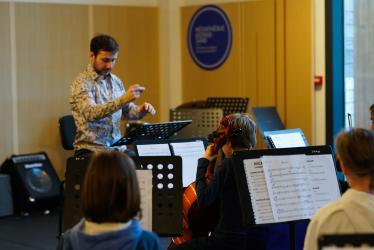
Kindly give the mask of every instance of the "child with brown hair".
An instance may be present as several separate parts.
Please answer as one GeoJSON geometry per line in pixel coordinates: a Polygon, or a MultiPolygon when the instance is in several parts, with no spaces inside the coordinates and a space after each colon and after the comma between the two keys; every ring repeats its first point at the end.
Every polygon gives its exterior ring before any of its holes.
{"type": "Polygon", "coordinates": [[[144,230],[141,226],[137,218],[140,214],[140,194],[138,182],[135,169],[135,165],[131,158],[125,154],[118,151],[96,153],[93,157],[86,173],[82,193],[82,203],[84,218],[76,225],[65,233],[60,240],[58,250],[84,250],[88,249],[95,250],[113,249],[124,250],[162,250],[158,237],[153,233],[144,230]]]}

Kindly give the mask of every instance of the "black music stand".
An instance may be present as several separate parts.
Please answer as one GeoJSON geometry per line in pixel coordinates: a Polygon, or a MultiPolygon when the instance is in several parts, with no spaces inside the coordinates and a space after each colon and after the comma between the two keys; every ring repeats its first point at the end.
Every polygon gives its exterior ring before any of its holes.
{"type": "Polygon", "coordinates": [[[309,146],[309,144],[303,132],[300,128],[296,128],[294,129],[277,130],[271,131],[264,131],[263,134],[266,145],[267,144],[268,148],[283,148],[300,147],[304,147],[309,146]],[[294,141],[295,137],[292,136],[297,136],[296,139],[300,139],[299,140],[295,140],[294,141]]]}
{"type": "Polygon", "coordinates": [[[285,129],[285,128],[279,116],[275,107],[270,106],[268,107],[253,107],[252,110],[254,116],[262,136],[264,137],[264,132],[267,131],[281,130],[285,129]]]}
{"type": "Polygon", "coordinates": [[[222,109],[212,108],[201,108],[197,109],[191,108],[178,108],[176,109],[171,109],[169,114],[169,118],[171,121],[192,120],[191,124],[176,134],[173,138],[180,138],[203,137],[208,137],[209,134],[216,130],[223,116],[223,112],[222,109]]]}
{"type": "Polygon", "coordinates": [[[145,124],[136,129],[132,131],[128,134],[110,145],[112,147],[130,144],[136,140],[140,140],[144,139],[151,140],[155,140],[166,139],[192,122],[191,120],[184,120],[186,121],[165,122],[161,123],[145,124]]]}
{"type": "Polygon", "coordinates": [[[206,107],[209,108],[219,108],[223,110],[223,114],[224,116],[235,113],[246,113],[249,101],[249,97],[208,97],[206,101],[206,107]]]}
{"type": "Polygon", "coordinates": [[[346,249],[345,247],[347,247],[347,249],[358,249],[356,250],[363,249],[368,249],[369,245],[371,250],[374,248],[374,234],[365,234],[361,233],[357,234],[358,233],[354,234],[340,234],[322,235],[318,240],[318,249],[320,250],[331,249],[331,247],[339,247],[339,249],[346,249]]]}
{"type": "Polygon", "coordinates": [[[195,181],[198,159],[204,155],[202,154],[198,154],[193,148],[186,146],[185,152],[178,151],[176,152],[174,148],[175,144],[181,145],[190,143],[195,142],[199,142],[203,143],[204,147],[204,153],[208,143],[207,138],[201,137],[193,137],[195,138],[175,139],[169,139],[156,141],[148,140],[142,140],[136,141],[133,145],[137,156],[160,156],[171,155],[175,156],[177,155],[182,157],[182,184],[184,188],[191,184],[191,182],[195,181]],[[143,146],[148,146],[155,146],[153,147],[148,147],[148,150],[142,150],[138,150],[143,146]],[[191,163],[191,159],[196,159],[196,163],[191,163]],[[159,151],[158,147],[163,148],[159,151]]]}
{"type": "Polygon", "coordinates": [[[141,157],[133,157],[138,169],[144,169],[142,170],[152,169],[152,173],[153,177],[152,182],[153,187],[152,192],[152,231],[156,232],[159,236],[180,236],[183,232],[183,227],[182,223],[183,219],[182,214],[182,158],[179,156],[145,156],[141,157]]]}
{"type": "MultiPolygon", "coordinates": [[[[264,222],[256,223],[255,207],[257,202],[263,202],[263,199],[259,201],[254,198],[256,195],[256,190],[250,191],[250,183],[247,175],[251,175],[250,169],[249,174],[245,169],[244,160],[251,159],[252,163],[257,169],[253,173],[258,177],[256,185],[261,185],[261,178],[259,174],[263,168],[262,161],[262,157],[267,156],[305,155],[315,157],[326,155],[331,155],[331,165],[323,165],[323,169],[324,173],[335,174],[336,171],[331,148],[328,146],[312,146],[310,147],[286,148],[262,150],[255,150],[235,152],[234,158],[237,168],[234,168],[234,172],[242,209],[243,223],[250,226],[278,223],[288,223],[289,227],[290,249],[292,250],[296,249],[295,223],[299,221],[305,221],[306,218],[299,215],[298,214],[297,219],[285,219],[281,221],[277,221],[274,219],[264,222]],[[330,168],[332,165],[334,169],[330,168]]],[[[329,185],[315,184],[321,187],[319,191],[322,195],[325,191],[323,187],[331,189],[334,186],[333,179],[330,174],[331,179],[326,179],[329,183],[329,185]]],[[[336,195],[341,193],[336,177],[336,195]]],[[[269,195],[269,204],[274,201],[269,195]]],[[[264,184],[265,188],[268,184],[267,182],[264,184]]],[[[316,195],[316,193],[312,191],[312,195],[316,195]]],[[[265,174],[264,176],[264,183],[265,181],[265,174]]],[[[310,189],[314,190],[313,187],[310,189]]],[[[270,192],[269,187],[268,192],[270,192]]]]}
{"type": "MultiPolygon", "coordinates": [[[[160,156],[156,157],[133,157],[137,169],[142,170],[152,169],[152,230],[161,236],[180,236],[182,233],[182,179],[182,159],[178,156],[160,156]]],[[[90,159],[87,157],[70,157],[67,162],[66,176],[66,180],[64,198],[63,225],[60,225],[64,231],[70,228],[80,221],[83,216],[81,205],[81,192],[84,178],[90,159]]]]}

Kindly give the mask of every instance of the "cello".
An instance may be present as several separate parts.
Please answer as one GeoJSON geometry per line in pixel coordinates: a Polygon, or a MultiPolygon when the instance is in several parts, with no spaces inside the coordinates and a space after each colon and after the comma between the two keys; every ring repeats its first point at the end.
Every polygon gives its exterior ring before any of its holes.
{"type": "MultiPolygon", "coordinates": [[[[177,245],[182,244],[196,237],[207,236],[212,232],[218,223],[219,215],[219,200],[215,201],[211,206],[202,208],[198,206],[197,202],[196,183],[192,182],[184,191],[182,200],[183,230],[183,235],[179,237],[172,237],[172,245],[177,245]]],[[[232,126],[232,121],[230,116],[226,116],[221,119],[220,127],[209,136],[209,139],[213,144],[211,155],[221,154],[223,156],[221,149],[226,142],[227,135],[232,126]]],[[[205,174],[207,184],[212,180],[216,166],[221,164],[221,159],[218,157],[209,163],[207,170],[205,174]]]]}

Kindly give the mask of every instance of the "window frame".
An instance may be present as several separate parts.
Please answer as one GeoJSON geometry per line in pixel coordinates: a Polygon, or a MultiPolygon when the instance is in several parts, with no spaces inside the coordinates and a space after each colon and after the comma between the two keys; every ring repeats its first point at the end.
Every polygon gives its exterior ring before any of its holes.
{"type": "Polygon", "coordinates": [[[331,0],[329,1],[325,1],[325,14],[326,18],[325,29],[326,41],[325,45],[326,53],[326,127],[326,144],[330,145],[334,145],[334,140],[339,131],[345,127],[345,110],[344,79],[344,0],[331,0]]]}

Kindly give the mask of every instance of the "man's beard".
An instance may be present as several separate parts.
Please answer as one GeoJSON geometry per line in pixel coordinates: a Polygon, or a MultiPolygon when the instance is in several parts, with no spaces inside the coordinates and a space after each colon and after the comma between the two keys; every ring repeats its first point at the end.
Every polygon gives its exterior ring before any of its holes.
{"type": "Polygon", "coordinates": [[[96,63],[95,62],[93,69],[94,67],[95,72],[99,75],[106,76],[110,74],[111,72],[111,70],[109,69],[101,69],[101,70],[96,67],[96,63]]]}

